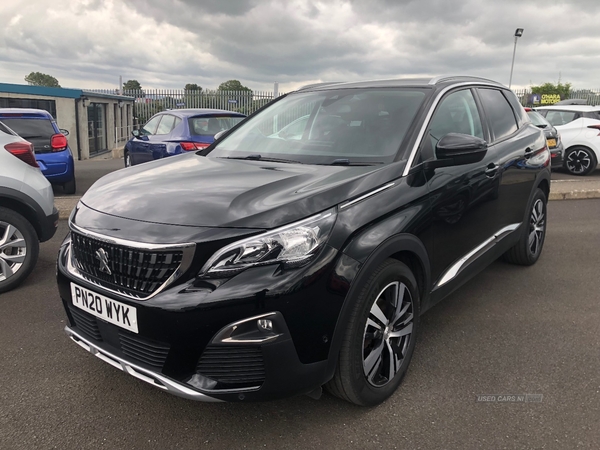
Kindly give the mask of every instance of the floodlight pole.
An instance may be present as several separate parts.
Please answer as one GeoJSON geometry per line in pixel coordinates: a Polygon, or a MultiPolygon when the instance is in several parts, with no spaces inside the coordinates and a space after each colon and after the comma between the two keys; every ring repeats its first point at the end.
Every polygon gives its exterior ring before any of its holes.
{"type": "Polygon", "coordinates": [[[507,87],[511,88],[514,66],[516,52],[517,42],[518,38],[522,36],[524,29],[520,28],[517,28],[514,35],[514,46],[512,60],[511,69],[510,73],[509,86],[507,87]]]}

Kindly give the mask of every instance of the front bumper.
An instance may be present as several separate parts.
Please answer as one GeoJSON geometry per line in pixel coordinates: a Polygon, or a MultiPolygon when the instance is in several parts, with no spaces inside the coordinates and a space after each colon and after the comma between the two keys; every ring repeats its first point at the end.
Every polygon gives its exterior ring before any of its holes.
{"type": "Polygon", "coordinates": [[[165,391],[187,398],[203,401],[263,401],[311,392],[329,380],[332,375],[328,359],[330,343],[345,294],[332,284],[332,274],[337,251],[327,246],[313,263],[301,269],[282,271],[273,266],[250,269],[228,280],[200,283],[193,278],[170,287],[148,300],[132,300],[71,275],[66,264],[69,253],[69,245],[66,240],[59,253],[57,278],[60,293],[70,323],[65,332],[78,344],[104,361],[165,391]],[[73,305],[70,286],[71,282],[136,308],[139,333],[135,334],[85,312],[73,305]],[[263,341],[222,338],[224,331],[241,321],[253,319],[261,315],[270,315],[277,337],[263,341]]]}

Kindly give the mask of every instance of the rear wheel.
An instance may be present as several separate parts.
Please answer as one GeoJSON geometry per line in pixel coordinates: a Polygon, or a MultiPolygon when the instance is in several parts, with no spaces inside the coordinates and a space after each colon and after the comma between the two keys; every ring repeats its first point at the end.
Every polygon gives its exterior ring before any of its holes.
{"type": "Polygon", "coordinates": [[[415,277],[406,265],[393,259],[388,259],[374,271],[356,300],[342,345],[334,378],[328,383],[327,388],[331,393],[345,400],[361,406],[371,406],[381,403],[392,395],[400,384],[406,372],[414,350],[419,314],[419,294],[415,277]]]}
{"type": "Polygon", "coordinates": [[[30,273],[36,264],[39,252],[39,243],[37,235],[32,225],[21,215],[11,210],[0,207],[0,293],[5,292],[15,287],[23,281],[30,273]]]}
{"type": "Polygon", "coordinates": [[[538,260],[542,250],[545,239],[547,219],[547,201],[546,196],[541,189],[537,189],[530,208],[528,224],[523,230],[521,237],[518,243],[510,249],[504,255],[504,259],[510,263],[520,265],[532,265],[538,260]]]}
{"type": "Polygon", "coordinates": [[[75,194],[76,190],[76,181],[74,177],[72,180],[68,182],[63,184],[63,190],[65,194],[75,194]]]}
{"type": "Polygon", "coordinates": [[[564,167],[570,174],[583,176],[590,173],[597,167],[597,161],[594,152],[588,148],[584,147],[574,147],[567,150],[565,156],[564,167]]]}

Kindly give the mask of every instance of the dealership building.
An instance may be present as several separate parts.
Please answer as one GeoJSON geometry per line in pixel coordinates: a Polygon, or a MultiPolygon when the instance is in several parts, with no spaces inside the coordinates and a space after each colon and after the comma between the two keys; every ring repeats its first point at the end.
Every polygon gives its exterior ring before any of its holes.
{"type": "Polygon", "coordinates": [[[59,128],[67,130],[69,143],[75,157],[81,160],[118,149],[123,147],[133,128],[134,98],[125,96],[99,93],[79,89],[59,88],[0,83],[0,108],[33,108],[46,110],[55,118],[59,128]]]}

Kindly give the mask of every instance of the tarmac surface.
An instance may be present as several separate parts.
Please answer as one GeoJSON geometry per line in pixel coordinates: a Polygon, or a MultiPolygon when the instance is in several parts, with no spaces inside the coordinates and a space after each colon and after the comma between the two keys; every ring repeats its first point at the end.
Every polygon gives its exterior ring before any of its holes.
{"type": "MultiPolygon", "coordinates": [[[[77,192],[73,195],[64,195],[61,187],[55,187],[55,204],[59,210],[61,218],[67,218],[81,196],[101,177],[113,171],[125,168],[123,159],[112,159],[111,154],[106,155],[83,161],[76,161],[75,169],[77,184],[77,192]]],[[[550,196],[549,200],[559,200],[582,199],[600,198],[600,169],[596,169],[592,174],[582,177],[574,176],[562,171],[553,171],[550,196]]]]}

